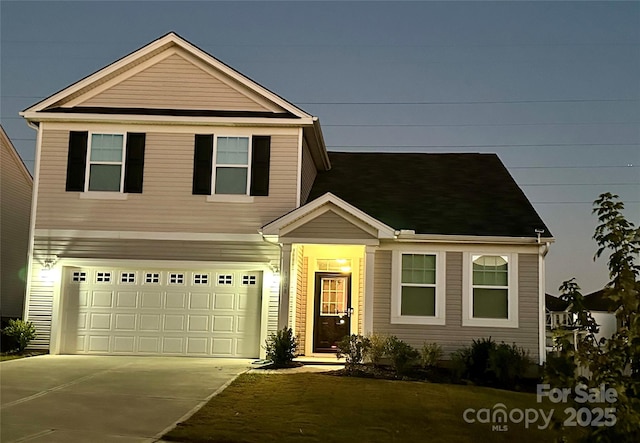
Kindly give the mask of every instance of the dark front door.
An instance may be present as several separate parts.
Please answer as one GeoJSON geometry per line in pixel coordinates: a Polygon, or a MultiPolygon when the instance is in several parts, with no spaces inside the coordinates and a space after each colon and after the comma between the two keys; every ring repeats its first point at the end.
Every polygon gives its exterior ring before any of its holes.
{"type": "Polygon", "coordinates": [[[351,305],[351,274],[329,273],[316,273],[315,284],[314,352],[336,352],[338,342],[350,333],[351,305]]]}

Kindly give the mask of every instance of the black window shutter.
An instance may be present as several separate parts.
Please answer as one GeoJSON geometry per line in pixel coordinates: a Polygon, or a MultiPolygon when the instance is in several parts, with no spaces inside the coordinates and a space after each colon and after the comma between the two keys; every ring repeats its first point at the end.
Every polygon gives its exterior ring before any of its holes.
{"type": "Polygon", "coordinates": [[[66,191],[76,191],[83,192],[85,183],[86,161],[87,150],[88,132],[74,131],[70,131],[67,165],[66,191]]]}
{"type": "Polygon", "coordinates": [[[125,169],[124,188],[124,193],[142,193],[143,184],[144,157],[146,134],[144,133],[127,133],[125,169]]]}
{"type": "Polygon", "coordinates": [[[195,139],[194,164],[193,169],[193,182],[192,193],[195,195],[211,195],[212,166],[213,154],[213,134],[204,135],[196,134],[195,139]]]}
{"type": "Polygon", "coordinates": [[[271,136],[253,136],[252,141],[252,154],[251,177],[251,182],[250,195],[255,196],[268,196],[269,190],[270,155],[270,146],[271,136]]]}

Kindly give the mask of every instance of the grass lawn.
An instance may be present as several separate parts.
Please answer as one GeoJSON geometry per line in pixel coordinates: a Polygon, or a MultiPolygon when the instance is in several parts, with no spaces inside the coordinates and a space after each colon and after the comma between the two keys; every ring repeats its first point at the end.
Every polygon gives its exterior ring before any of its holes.
{"type": "MultiPolygon", "coordinates": [[[[492,408],[497,403],[504,403],[509,411],[515,408],[541,408],[534,395],[479,387],[367,379],[307,373],[281,375],[277,374],[268,375],[251,373],[242,375],[222,393],[214,398],[192,417],[164,436],[165,440],[188,442],[414,442],[422,441],[439,442],[552,442],[557,435],[554,431],[536,429],[542,420],[526,429],[523,424],[508,423],[508,432],[491,431],[491,424],[467,423],[463,420],[463,412],[468,408],[492,408]]],[[[544,410],[555,408],[554,417],[564,418],[563,407],[543,405],[544,410]]]]}

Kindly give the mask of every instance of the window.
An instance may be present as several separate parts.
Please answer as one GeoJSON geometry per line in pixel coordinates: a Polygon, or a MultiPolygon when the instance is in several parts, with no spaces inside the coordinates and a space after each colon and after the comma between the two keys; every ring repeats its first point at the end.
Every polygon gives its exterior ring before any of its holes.
{"type": "Polygon", "coordinates": [[[82,271],[74,271],[72,275],[72,281],[75,282],[86,282],[86,278],[87,276],[86,272],[82,271]]]}
{"type": "Polygon", "coordinates": [[[109,198],[126,199],[126,196],[118,196],[113,193],[142,193],[144,169],[144,157],[146,134],[142,133],[113,134],[101,133],[94,133],[90,135],[88,131],[70,131],[67,164],[66,191],[75,192],[81,192],[81,198],[109,198]]]}
{"type": "Polygon", "coordinates": [[[243,275],[242,278],[242,285],[256,285],[257,283],[257,279],[255,275],[243,275]]]}
{"type": "Polygon", "coordinates": [[[121,284],[122,283],[135,283],[135,272],[121,272],[120,277],[121,284]]]}
{"type": "Polygon", "coordinates": [[[184,284],[184,274],[182,273],[170,273],[169,276],[169,283],[172,284],[184,284]]]}
{"type": "Polygon", "coordinates": [[[517,292],[517,254],[486,254],[466,253],[465,257],[464,276],[464,288],[466,293],[463,298],[463,325],[468,326],[518,327],[517,292]]]}
{"type": "Polygon", "coordinates": [[[123,184],[123,176],[122,171],[123,167],[124,139],[124,134],[97,134],[93,133],[90,138],[89,155],[89,178],[87,188],[88,191],[105,191],[120,192],[123,184]]]}
{"type": "Polygon", "coordinates": [[[197,195],[212,195],[211,201],[252,201],[248,196],[267,196],[269,185],[270,155],[271,136],[250,135],[244,136],[215,136],[211,134],[195,134],[195,143],[192,194],[197,195]]]}
{"type": "Polygon", "coordinates": [[[96,282],[99,283],[107,283],[111,282],[111,272],[96,272],[96,282]]]}
{"type": "Polygon", "coordinates": [[[218,275],[218,285],[229,285],[233,284],[233,276],[228,274],[224,275],[218,275]]]}
{"type": "Polygon", "coordinates": [[[146,273],[145,276],[145,283],[150,284],[159,284],[160,280],[160,276],[159,273],[146,273]]]}
{"type": "Polygon", "coordinates": [[[200,284],[207,285],[209,276],[208,274],[194,274],[194,284],[200,284]]]}
{"type": "Polygon", "coordinates": [[[392,276],[393,283],[391,318],[391,323],[410,324],[428,324],[445,325],[444,272],[444,253],[434,253],[394,251],[393,257],[394,269],[392,276]]]}

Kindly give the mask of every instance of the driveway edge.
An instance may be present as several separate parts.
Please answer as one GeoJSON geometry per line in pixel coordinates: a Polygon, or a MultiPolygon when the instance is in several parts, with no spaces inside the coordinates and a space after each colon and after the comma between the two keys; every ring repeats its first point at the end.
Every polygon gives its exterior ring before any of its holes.
{"type": "Polygon", "coordinates": [[[232,379],[228,381],[207,397],[199,403],[193,408],[185,414],[172,424],[157,434],[151,439],[146,441],[146,443],[152,443],[163,442],[162,437],[164,435],[175,428],[178,424],[187,420],[192,416],[198,411],[214,397],[218,395],[222,392],[240,376],[250,371],[253,368],[247,368],[246,370],[239,373],[235,375],[232,379]]]}

